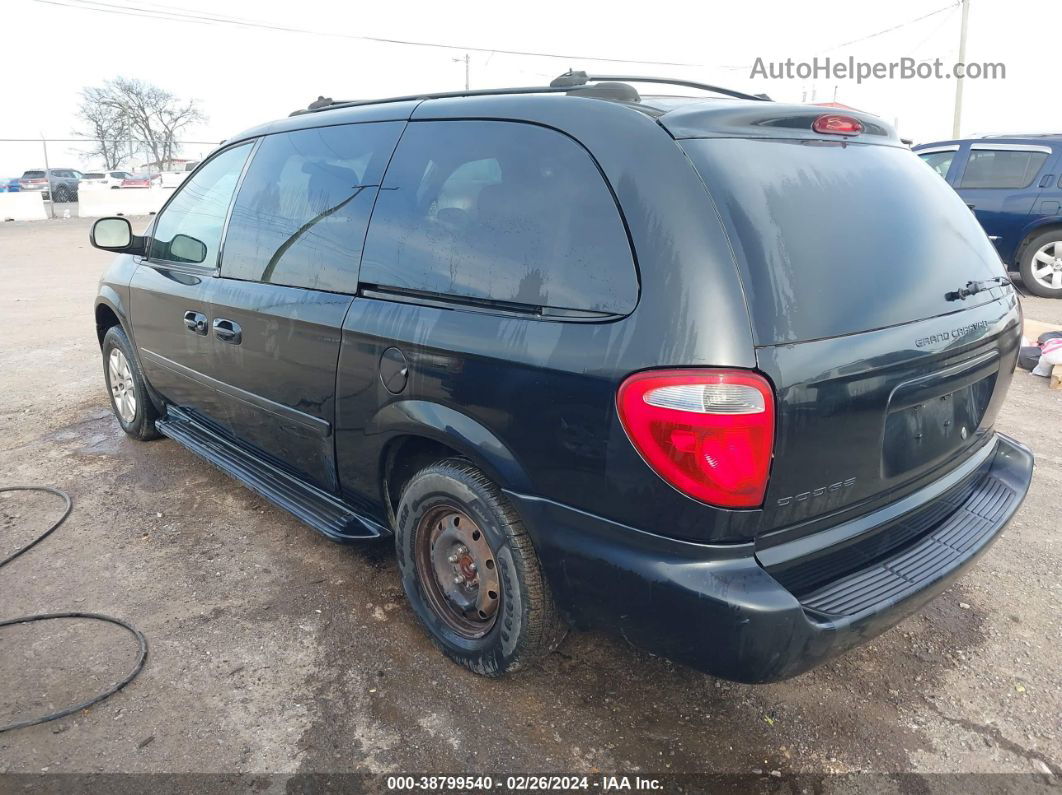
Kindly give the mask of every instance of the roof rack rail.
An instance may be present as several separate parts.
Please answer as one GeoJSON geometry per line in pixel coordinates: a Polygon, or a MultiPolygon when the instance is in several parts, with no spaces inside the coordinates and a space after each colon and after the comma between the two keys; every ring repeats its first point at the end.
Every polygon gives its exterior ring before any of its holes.
{"type": "Polygon", "coordinates": [[[551,81],[550,87],[561,87],[576,88],[591,82],[613,81],[618,82],[635,82],[652,83],[681,86],[700,89],[740,99],[763,101],[771,101],[767,95],[763,94],[753,95],[731,89],[698,82],[679,79],[647,76],[597,75],[589,75],[584,71],[576,71],[570,70],[551,81]]]}
{"type": "Polygon", "coordinates": [[[1060,137],[1062,134],[1058,133],[993,133],[989,134],[984,134],[977,136],[970,137],[991,138],[1037,138],[1060,137]]]}
{"type": "Polygon", "coordinates": [[[460,91],[414,94],[374,99],[352,100],[341,100],[333,101],[326,105],[320,105],[316,102],[309,107],[293,111],[289,116],[294,116],[341,108],[366,105],[396,103],[400,102],[463,97],[517,94],[546,93],[563,93],[570,90],[569,88],[557,88],[545,86],[518,87],[482,89],[460,91]]]}
{"type": "MultiPolygon", "coordinates": [[[[760,101],[771,101],[766,94],[752,95],[733,90],[697,82],[676,79],[638,76],[634,77],[587,75],[584,71],[569,71],[553,80],[549,86],[533,86],[483,89],[406,95],[376,99],[352,100],[334,100],[320,96],[306,108],[293,111],[289,116],[295,116],[340,108],[423,100],[466,97],[543,93],[564,93],[583,88],[591,83],[631,81],[685,86],[705,90],[740,99],[760,101]]],[[[618,97],[636,101],[636,93],[631,89],[632,95],[618,97]]]]}

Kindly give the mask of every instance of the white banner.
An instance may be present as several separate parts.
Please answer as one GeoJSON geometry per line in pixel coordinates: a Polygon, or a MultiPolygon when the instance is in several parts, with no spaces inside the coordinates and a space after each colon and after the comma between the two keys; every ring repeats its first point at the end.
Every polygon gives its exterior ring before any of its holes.
{"type": "Polygon", "coordinates": [[[37,220],[45,220],[47,216],[41,191],[26,192],[0,193],[0,221],[37,220]]]}
{"type": "Polygon", "coordinates": [[[100,189],[87,189],[79,191],[79,201],[78,214],[82,217],[97,217],[121,215],[125,216],[144,215],[157,212],[174,191],[168,189],[152,187],[148,188],[100,189]]]}

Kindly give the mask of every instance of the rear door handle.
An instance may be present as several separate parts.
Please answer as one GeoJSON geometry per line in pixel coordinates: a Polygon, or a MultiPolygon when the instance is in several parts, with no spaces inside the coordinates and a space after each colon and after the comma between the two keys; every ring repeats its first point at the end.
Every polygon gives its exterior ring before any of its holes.
{"type": "Polygon", "coordinates": [[[1054,178],[1054,174],[1046,174],[1041,180],[1039,184],[1039,188],[1045,188],[1050,185],[1054,178]]]}
{"type": "Polygon", "coordinates": [[[213,321],[213,327],[215,335],[220,341],[237,345],[242,342],[242,330],[238,324],[233,321],[221,318],[218,318],[213,321]]]}
{"type": "Polygon", "coordinates": [[[189,310],[184,313],[184,322],[187,329],[201,335],[206,335],[208,331],[208,319],[204,314],[189,310]]]}

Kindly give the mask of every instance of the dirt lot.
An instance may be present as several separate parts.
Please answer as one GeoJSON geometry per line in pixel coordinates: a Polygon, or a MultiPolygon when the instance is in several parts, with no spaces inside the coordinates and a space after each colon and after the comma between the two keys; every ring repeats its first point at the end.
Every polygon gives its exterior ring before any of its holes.
{"type": "MultiPolygon", "coordinates": [[[[140,444],[125,437],[112,418],[104,390],[91,310],[96,281],[109,257],[87,245],[88,219],[0,225],[0,318],[0,484],[39,483],[63,488],[75,499],[72,517],[50,538],[0,572],[0,617],[66,610],[100,611],[126,618],[142,629],[151,644],[146,669],[130,687],[86,713],[0,736],[0,772],[83,771],[263,773],[324,771],[471,772],[759,772],[769,777],[854,771],[1027,773],[1026,785],[1062,775],[1062,545],[1057,512],[1062,489],[1062,391],[1049,391],[1044,380],[1018,372],[998,427],[1034,448],[1038,468],[1029,499],[1007,532],[969,575],[925,610],[854,653],[786,683],[754,687],[713,680],[598,634],[574,634],[537,669],[505,681],[485,681],[451,664],[433,649],[404,602],[390,550],[335,546],[168,440],[140,444]]],[[[0,629],[0,723],[83,699],[131,664],[135,646],[127,636],[81,622],[0,629]]],[[[0,499],[0,558],[40,531],[58,503],[42,496],[0,499]]],[[[1062,302],[1025,301],[1029,318],[1062,321],[1062,302]]],[[[929,777],[903,787],[927,792],[938,779],[929,777]]]]}

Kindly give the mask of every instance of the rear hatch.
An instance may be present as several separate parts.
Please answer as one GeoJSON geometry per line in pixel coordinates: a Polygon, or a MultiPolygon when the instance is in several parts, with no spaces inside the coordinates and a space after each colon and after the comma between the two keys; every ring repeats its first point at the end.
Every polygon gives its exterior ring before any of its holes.
{"type": "Polygon", "coordinates": [[[31,171],[26,171],[19,180],[20,187],[24,189],[35,189],[48,186],[48,180],[45,171],[33,170],[31,171]]]}
{"type": "Polygon", "coordinates": [[[1006,272],[981,227],[952,188],[897,140],[894,132],[873,117],[858,115],[866,131],[850,138],[814,133],[811,125],[823,110],[766,103],[734,103],[728,106],[669,113],[660,120],[675,136],[706,184],[730,237],[753,328],[759,368],[773,381],[778,403],[774,457],[758,538],[761,548],[813,533],[871,511],[921,487],[962,463],[990,438],[993,421],[1012,374],[1020,336],[1019,308],[1012,287],[995,282],[1006,272]],[[970,296],[956,295],[972,281],[981,289],[970,296]]]}

